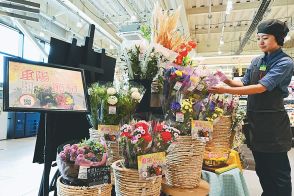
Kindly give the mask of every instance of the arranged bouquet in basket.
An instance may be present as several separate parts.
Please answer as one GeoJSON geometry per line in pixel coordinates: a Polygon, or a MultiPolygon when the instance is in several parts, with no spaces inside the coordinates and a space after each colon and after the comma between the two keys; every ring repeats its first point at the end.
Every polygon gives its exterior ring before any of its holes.
{"type": "Polygon", "coordinates": [[[59,170],[63,178],[73,183],[81,183],[85,178],[79,178],[80,166],[86,167],[99,166],[105,166],[107,160],[106,145],[103,144],[95,140],[83,140],[79,143],[73,144],[68,144],[60,146],[58,150],[59,152],[57,156],[57,162],[59,170]]]}
{"type": "Polygon", "coordinates": [[[169,145],[177,138],[180,133],[177,129],[174,128],[159,122],[155,123],[154,127],[152,129],[151,123],[144,121],[140,121],[130,124],[126,124],[121,127],[120,140],[120,145],[122,149],[123,155],[125,159],[125,166],[129,168],[137,168],[137,157],[141,155],[145,155],[151,153],[162,152],[166,151],[169,145]]]}
{"type": "Polygon", "coordinates": [[[120,132],[121,130],[120,137],[120,145],[122,149],[123,155],[125,159],[125,166],[129,168],[137,168],[137,156],[149,153],[151,149],[152,145],[151,125],[148,122],[144,121],[139,121],[139,122],[132,124],[126,124],[121,127],[120,132]]]}

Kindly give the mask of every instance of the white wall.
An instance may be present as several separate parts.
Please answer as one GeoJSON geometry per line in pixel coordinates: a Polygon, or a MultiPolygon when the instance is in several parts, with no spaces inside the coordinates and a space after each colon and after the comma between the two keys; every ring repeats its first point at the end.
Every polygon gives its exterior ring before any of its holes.
{"type": "Polygon", "coordinates": [[[0,140],[7,139],[7,135],[8,123],[8,114],[9,113],[5,112],[2,111],[3,101],[4,100],[0,99],[0,140]]]}

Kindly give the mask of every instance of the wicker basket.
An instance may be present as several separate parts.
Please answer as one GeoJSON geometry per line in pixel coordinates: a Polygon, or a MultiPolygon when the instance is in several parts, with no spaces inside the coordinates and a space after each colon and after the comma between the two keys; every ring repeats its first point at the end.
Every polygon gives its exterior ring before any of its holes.
{"type": "Polygon", "coordinates": [[[214,122],[213,130],[212,134],[212,138],[206,145],[207,148],[231,148],[234,135],[231,130],[232,124],[232,117],[230,116],[221,116],[217,122],[214,122]]]}
{"type": "Polygon", "coordinates": [[[119,160],[112,164],[113,172],[114,170],[115,186],[116,196],[158,196],[160,195],[161,187],[162,177],[157,177],[151,180],[140,180],[138,170],[123,168],[121,166],[123,161],[119,160]]]}
{"type": "Polygon", "coordinates": [[[97,185],[88,187],[84,186],[72,186],[66,185],[61,182],[61,177],[59,177],[57,181],[57,195],[60,196],[78,196],[76,195],[83,196],[111,196],[112,185],[110,184],[97,185]]]}
{"type": "Polygon", "coordinates": [[[205,144],[198,140],[192,139],[192,136],[180,136],[175,143],[171,144],[169,148],[168,147],[167,162],[166,181],[168,185],[175,187],[186,188],[196,188],[199,184],[201,176],[201,172],[203,159],[204,149],[205,144]]]}

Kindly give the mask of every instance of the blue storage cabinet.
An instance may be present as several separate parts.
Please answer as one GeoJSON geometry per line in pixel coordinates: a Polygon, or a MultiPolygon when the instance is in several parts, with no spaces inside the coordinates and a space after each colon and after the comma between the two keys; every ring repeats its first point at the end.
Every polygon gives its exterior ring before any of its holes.
{"type": "Polygon", "coordinates": [[[40,118],[40,114],[38,113],[32,112],[26,113],[28,112],[9,112],[8,117],[8,125],[7,138],[10,139],[20,138],[33,136],[37,134],[40,118]]]}
{"type": "Polygon", "coordinates": [[[25,130],[25,137],[28,137],[36,135],[37,133],[38,128],[40,119],[40,114],[38,113],[26,113],[26,117],[25,130]]]}

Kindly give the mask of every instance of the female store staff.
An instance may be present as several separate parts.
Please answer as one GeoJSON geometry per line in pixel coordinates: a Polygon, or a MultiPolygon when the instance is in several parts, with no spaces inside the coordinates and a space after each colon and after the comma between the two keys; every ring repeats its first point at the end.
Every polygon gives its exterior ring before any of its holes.
{"type": "Polygon", "coordinates": [[[234,81],[227,78],[224,82],[229,86],[217,86],[210,89],[210,93],[226,93],[244,95],[248,95],[247,110],[248,125],[245,133],[248,146],[252,150],[256,166],[256,172],[259,178],[263,191],[262,196],[291,196],[292,189],[291,184],[291,169],[287,153],[291,147],[291,143],[292,135],[288,116],[284,108],[283,98],[287,97],[289,93],[287,88],[291,80],[293,73],[293,68],[294,64],[292,59],[282,51],[281,46],[283,46],[284,39],[289,31],[287,25],[281,21],[272,19],[259,23],[257,34],[258,46],[264,54],[254,59],[245,74],[241,81],[234,81]]]}

